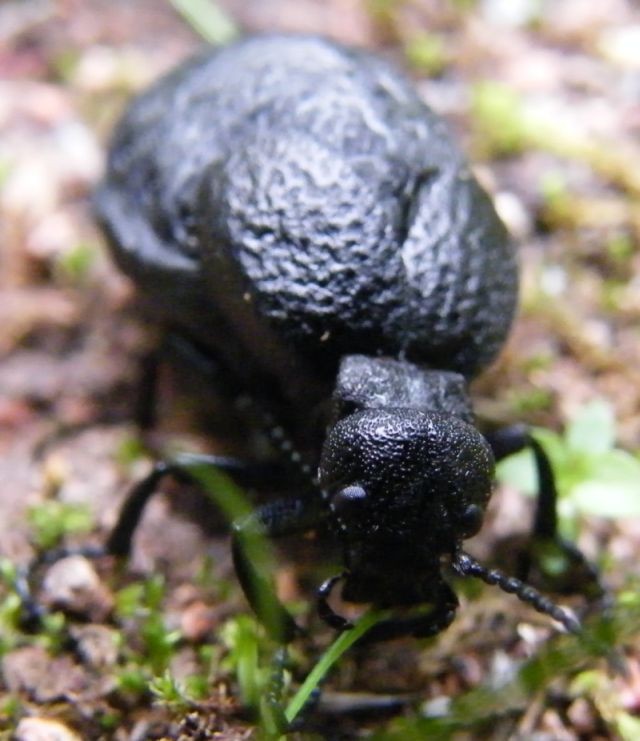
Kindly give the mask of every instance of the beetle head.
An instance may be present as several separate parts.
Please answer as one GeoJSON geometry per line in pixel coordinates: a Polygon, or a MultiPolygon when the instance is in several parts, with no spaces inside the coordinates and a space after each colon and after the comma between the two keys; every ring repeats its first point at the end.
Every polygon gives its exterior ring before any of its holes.
{"type": "Polygon", "coordinates": [[[494,462],[490,447],[480,433],[471,425],[452,415],[403,409],[364,409],[339,420],[330,432],[324,447],[320,467],[320,483],[330,502],[332,525],[345,546],[347,565],[352,574],[378,571],[396,575],[410,567],[414,576],[416,568],[436,570],[440,556],[451,554],[464,539],[475,534],[480,528],[492,485],[494,462]]]}

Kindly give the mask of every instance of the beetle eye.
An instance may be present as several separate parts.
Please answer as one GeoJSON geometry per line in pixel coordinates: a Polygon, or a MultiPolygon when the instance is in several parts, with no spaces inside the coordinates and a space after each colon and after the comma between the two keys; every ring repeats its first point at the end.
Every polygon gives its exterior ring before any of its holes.
{"type": "Polygon", "coordinates": [[[479,506],[475,504],[469,504],[460,517],[460,524],[462,532],[466,537],[470,537],[478,533],[482,526],[484,515],[484,510],[479,506]]]}
{"type": "Polygon", "coordinates": [[[331,503],[331,507],[334,512],[339,515],[348,517],[355,514],[360,511],[362,504],[366,501],[367,497],[366,491],[360,486],[356,485],[352,485],[346,487],[335,494],[331,503]]]}

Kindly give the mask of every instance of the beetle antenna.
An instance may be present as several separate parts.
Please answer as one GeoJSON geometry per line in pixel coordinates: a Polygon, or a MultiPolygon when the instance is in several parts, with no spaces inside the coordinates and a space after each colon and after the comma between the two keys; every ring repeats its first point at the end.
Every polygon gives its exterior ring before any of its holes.
{"type": "Polygon", "coordinates": [[[517,578],[508,576],[499,570],[485,567],[469,554],[459,551],[454,557],[452,564],[454,569],[462,575],[477,578],[488,584],[497,586],[505,592],[514,594],[522,601],[532,606],[536,611],[548,615],[563,625],[568,632],[575,634],[581,632],[581,625],[575,616],[567,610],[557,605],[550,599],[531,586],[517,578]]]}

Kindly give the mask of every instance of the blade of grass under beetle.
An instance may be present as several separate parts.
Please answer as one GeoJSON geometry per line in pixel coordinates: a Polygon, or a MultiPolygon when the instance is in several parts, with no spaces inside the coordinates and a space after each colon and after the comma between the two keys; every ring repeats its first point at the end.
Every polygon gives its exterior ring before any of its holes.
{"type": "Polygon", "coordinates": [[[341,633],[325,652],[306,678],[289,704],[285,711],[285,716],[288,722],[292,723],[309,699],[312,693],[318,686],[322,679],[343,654],[360,638],[386,615],[385,611],[370,609],[358,620],[354,627],[341,633]]]}
{"type": "Polygon", "coordinates": [[[230,42],[238,36],[238,30],[232,19],[213,0],[169,0],[170,4],[201,37],[212,44],[224,44],[230,42]]]}
{"type": "MultiPolygon", "coordinates": [[[[282,618],[280,606],[268,576],[277,570],[277,561],[272,543],[263,532],[244,532],[242,536],[242,549],[249,562],[259,565],[259,571],[254,575],[253,586],[259,607],[259,613],[262,624],[271,626],[271,634],[279,633],[282,618]]],[[[230,524],[250,515],[254,511],[243,490],[239,487],[223,472],[207,465],[191,467],[190,473],[202,486],[208,497],[222,512],[230,524]]]]}
{"type": "MultiPolygon", "coordinates": [[[[360,619],[352,629],[342,632],[323,655],[307,677],[290,702],[285,712],[286,719],[290,723],[297,717],[324,676],[346,651],[373,626],[387,615],[386,611],[370,609],[360,619]]],[[[222,511],[230,522],[250,513],[251,508],[242,491],[223,473],[213,468],[205,466],[195,468],[190,472],[201,484],[209,496],[222,511]]],[[[255,534],[247,544],[265,573],[272,573],[275,562],[269,542],[262,536],[255,534]]]]}

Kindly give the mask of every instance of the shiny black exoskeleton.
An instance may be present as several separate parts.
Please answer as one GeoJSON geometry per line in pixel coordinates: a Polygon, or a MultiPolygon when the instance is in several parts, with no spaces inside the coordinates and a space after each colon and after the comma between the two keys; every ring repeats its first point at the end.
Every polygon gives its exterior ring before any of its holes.
{"type": "MultiPolygon", "coordinates": [[[[250,602],[273,634],[289,640],[296,626],[276,599],[263,600],[271,588],[244,546],[253,532],[276,536],[326,529],[342,544],[345,571],[320,586],[318,608],[323,618],[338,629],[348,624],[327,603],[333,586],[342,580],[344,600],[398,609],[398,614],[375,628],[373,638],[437,633],[452,621],[458,601],[444,577],[447,569],[497,584],[573,629],[576,620],[521,580],[484,567],[462,550],[462,541],[478,532],[492,488],[494,459],[530,443],[533,447],[540,475],[541,495],[534,530],[534,538],[556,542],[554,481],[542,449],[521,430],[484,437],[476,427],[465,385],[497,356],[511,325],[517,296],[517,273],[513,247],[487,196],[478,185],[441,119],[430,111],[402,75],[375,56],[314,37],[270,36],[247,39],[187,62],[133,102],[115,132],[105,178],[97,195],[97,210],[118,264],[139,286],[155,315],[210,363],[229,393],[250,393],[280,451],[301,475],[302,494],[263,506],[233,526],[233,552],[237,573],[250,602]]],[[[144,504],[164,475],[188,478],[201,463],[216,463],[240,480],[259,485],[266,468],[227,459],[184,456],[158,466],[133,492],[107,545],[111,553],[125,554],[144,504]]]]}

